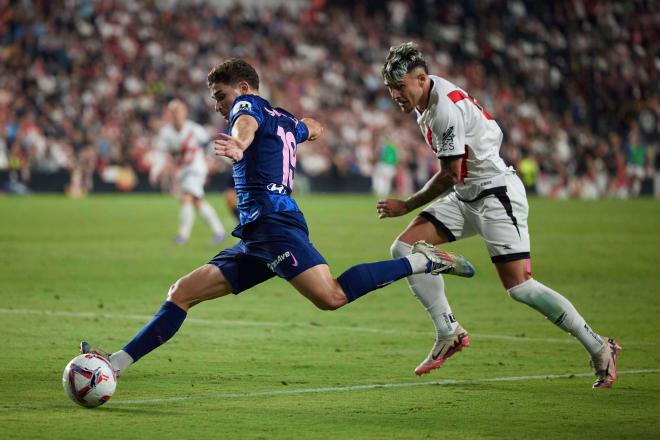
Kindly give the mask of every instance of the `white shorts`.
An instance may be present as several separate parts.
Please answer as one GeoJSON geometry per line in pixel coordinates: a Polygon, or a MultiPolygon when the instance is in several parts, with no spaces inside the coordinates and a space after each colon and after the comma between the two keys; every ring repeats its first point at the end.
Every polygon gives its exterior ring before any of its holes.
{"type": "Polygon", "coordinates": [[[505,179],[506,187],[493,188],[489,190],[490,194],[472,201],[461,201],[455,191],[433,203],[420,213],[421,217],[431,222],[436,228],[440,232],[451,241],[469,237],[477,234],[484,238],[493,263],[516,260],[530,259],[530,242],[527,223],[528,213],[528,206],[524,186],[516,174],[508,174],[505,179]]]}
{"type": "Polygon", "coordinates": [[[180,188],[181,192],[185,193],[189,193],[195,197],[200,199],[204,197],[204,186],[206,182],[207,173],[203,173],[188,171],[183,171],[180,176],[180,188]]]}

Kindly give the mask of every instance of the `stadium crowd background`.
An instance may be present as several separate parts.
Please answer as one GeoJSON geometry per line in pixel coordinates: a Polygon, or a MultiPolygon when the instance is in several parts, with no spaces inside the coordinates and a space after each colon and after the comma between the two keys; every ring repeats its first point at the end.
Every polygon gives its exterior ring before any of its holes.
{"type": "MultiPolygon", "coordinates": [[[[430,72],[447,78],[469,91],[494,116],[506,134],[501,153],[507,162],[516,166],[530,190],[549,197],[626,197],[655,192],[660,197],[660,101],[660,8],[655,1],[606,1],[570,0],[549,2],[489,0],[456,2],[424,1],[295,1],[286,6],[226,7],[223,1],[166,1],[66,0],[58,3],[45,0],[0,1],[0,171],[11,177],[4,190],[30,186],[31,175],[65,170],[71,174],[71,192],[92,191],[93,173],[123,182],[124,189],[131,189],[134,173],[147,173],[156,154],[153,148],[156,132],[166,120],[162,112],[168,100],[177,97],[189,103],[190,117],[216,132],[224,127],[220,117],[213,112],[205,81],[209,68],[228,57],[242,57],[257,66],[262,80],[262,95],[298,115],[316,117],[327,126],[322,141],[302,145],[299,152],[299,170],[307,176],[373,176],[376,192],[410,193],[437,170],[437,161],[420,134],[412,116],[395,112],[379,73],[389,46],[413,39],[421,46],[429,61],[430,72]]],[[[227,171],[227,163],[211,159],[215,170],[227,171]]]]}

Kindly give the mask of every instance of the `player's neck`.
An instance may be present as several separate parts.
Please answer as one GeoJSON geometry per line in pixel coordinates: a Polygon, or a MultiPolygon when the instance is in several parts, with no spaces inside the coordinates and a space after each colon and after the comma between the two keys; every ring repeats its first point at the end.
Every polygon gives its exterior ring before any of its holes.
{"type": "Polygon", "coordinates": [[[433,84],[433,79],[432,81],[429,77],[429,80],[425,85],[423,90],[422,97],[419,102],[417,106],[417,110],[421,113],[425,111],[428,106],[430,99],[430,95],[433,84]]]}

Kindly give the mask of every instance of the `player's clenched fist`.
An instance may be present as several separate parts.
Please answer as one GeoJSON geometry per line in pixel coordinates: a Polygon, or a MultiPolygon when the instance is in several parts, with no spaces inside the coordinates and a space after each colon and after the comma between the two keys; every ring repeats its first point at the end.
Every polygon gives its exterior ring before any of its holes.
{"type": "Polygon", "coordinates": [[[379,215],[379,218],[395,217],[407,214],[408,210],[404,202],[404,201],[396,199],[387,199],[383,200],[379,200],[377,203],[377,211],[379,215]]]}
{"type": "Polygon", "coordinates": [[[233,137],[226,134],[219,134],[219,136],[214,142],[214,151],[216,155],[221,156],[227,157],[237,162],[243,159],[243,147],[239,140],[233,137]]]}

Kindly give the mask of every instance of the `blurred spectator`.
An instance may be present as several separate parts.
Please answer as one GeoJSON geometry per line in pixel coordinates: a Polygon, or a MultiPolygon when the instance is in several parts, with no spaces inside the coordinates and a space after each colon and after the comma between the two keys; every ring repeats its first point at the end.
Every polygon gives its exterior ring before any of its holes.
{"type": "Polygon", "coordinates": [[[391,194],[392,182],[393,179],[397,173],[397,149],[391,142],[387,141],[382,146],[379,153],[379,158],[373,171],[372,178],[372,184],[373,192],[379,196],[386,196],[391,194]]]}
{"type": "Polygon", "coordinates": [[[519,161],[518,166],[518,172],[525,187],[529,195],[530,194],[536,194],[536,184],[537,174],[539,170],[537,162],[533,156],[527,156],[519,161]]]}
{"type": "Polygon", "coordinates": [[[631,195],[635,196],[639,195],[641,187],[641,183],[646,174],[646,159],[647,151],[646,146],[641,137],[639,126],[636,122],[632,122],[630,126],[630,130],[628,134],[627,159],[626,158],[627,168],[627,172],[629,180],[629,190],[631,195]]]}
{"type": "Polygon", "coordinates": [[[383,133],[391,131],[400,156],[396,177],[397,191],[411,191],[438,167],[430,149],[420,143],[415,121],[394,112],[379,73],[389,45],[412,39],[418,42],[430,61],[429,69],[470,90],[496,119],[506,134],[501,155],[514,166],[526,168],[525,157],[538,161],[536,189],[544,197],[625,197],[638,194],[651,174],[652,161],[647,156],[660,141],[660,74],[660,9],[655,1],[575,0],[540,2],[529,0],[487,0],[442,4],[421,0],[330,2],[282,2],[282,6],[216,8],[224,2],[198,0],[193,2],[107,0],[19,1],[0,1],[0,169],[13,169],[15,178],[28,184],[31,170],[43,172],[70,170],[83,191],[92,190],[92,173],[102,174],[106,166],[130,166],[143,173],[151,166],[153,142],[164,103],[175,97],[187,101],[191,117],[216,132],[225,126],[212,112],[204,77],[211,67],[227,57],[244,57],[260,69],[263,94],[276,105],[283,105],[297,114],[319,118],[327,128],[320,147],[301,151],[301,166],[305,174],[370,175],[376,171],[383,133]]]}

